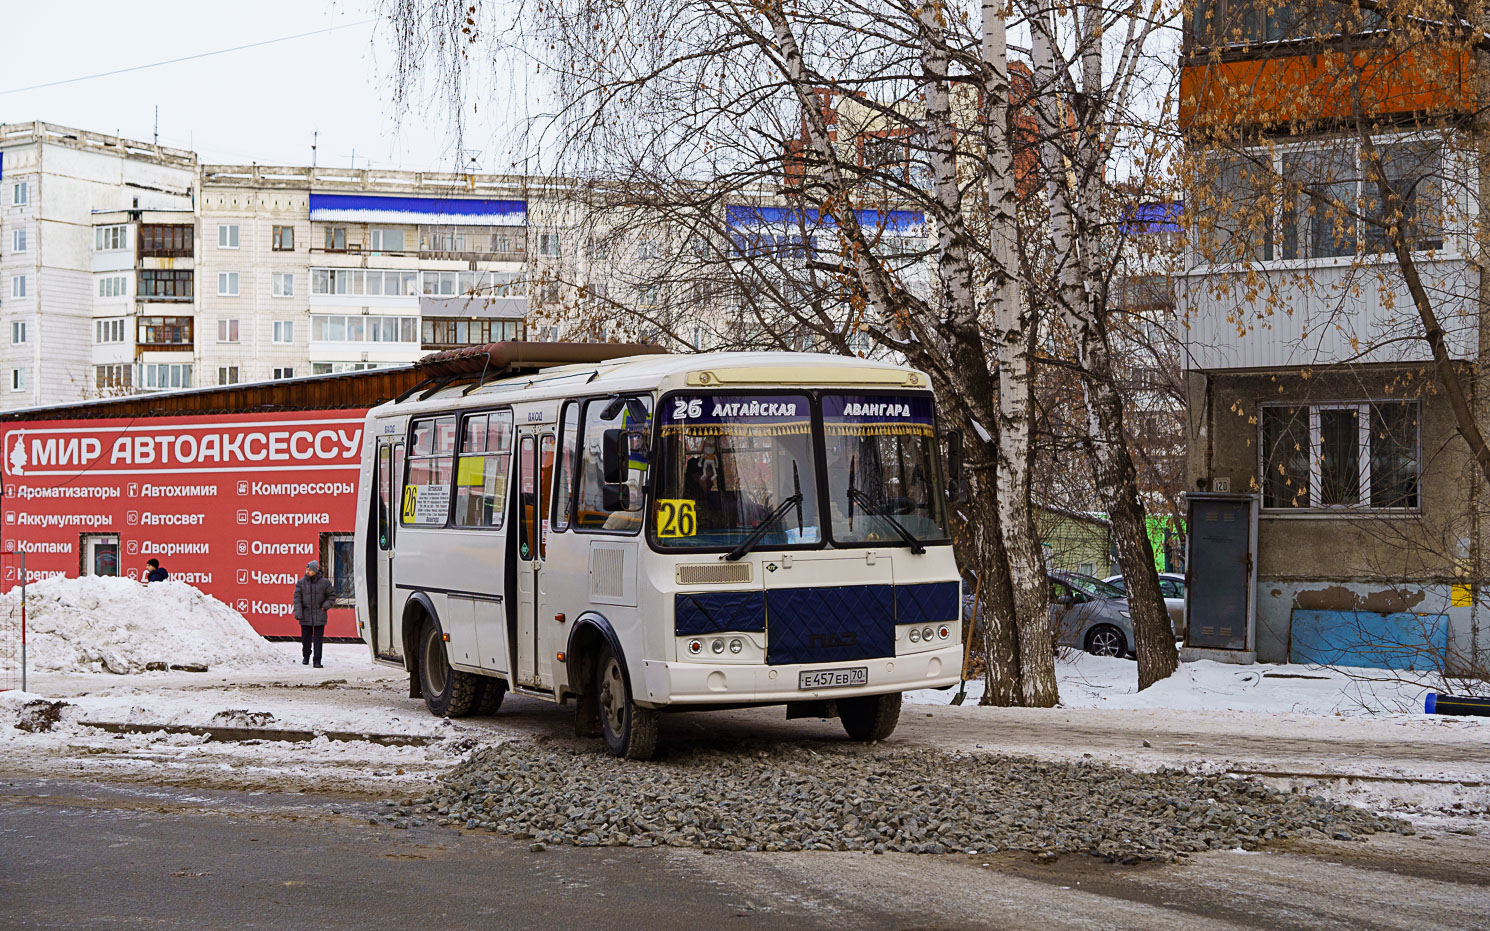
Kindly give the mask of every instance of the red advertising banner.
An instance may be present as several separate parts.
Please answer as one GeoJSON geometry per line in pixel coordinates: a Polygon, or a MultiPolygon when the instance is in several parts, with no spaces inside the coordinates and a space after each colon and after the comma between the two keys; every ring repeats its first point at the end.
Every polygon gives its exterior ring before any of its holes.
{"type": "Polygon", "coordinates": [[[26,552],[27,579],[110,573],[143,580],[148,559],[157,559],[173,580],[188,582],[234,607],[263,635],[299,635],[291,606],[294,585],[309,560],[319,560],[346,603],[330,613],[327,637],[357,636],[352,606],[352,542],[365,410],[339,410],[235,415],[26,422],[0,427],[1,550],[26,552]]]}

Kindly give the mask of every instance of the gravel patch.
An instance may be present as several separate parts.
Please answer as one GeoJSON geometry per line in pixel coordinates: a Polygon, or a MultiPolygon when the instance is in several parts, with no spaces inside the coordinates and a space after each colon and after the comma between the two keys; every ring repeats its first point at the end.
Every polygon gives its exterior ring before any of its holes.
{"type": "Polygon", "coordinates": [[[1351,840],[1378,832],[1413,833],[1409,823],[1311,796],[1280,792],[1246,779],[1169,770],[1141,773],[1092,762],[1052,762],[987,755],[954,755],[926,750],[820,749],[773,745],[768,749],[698,750],[651,763],[626,762],[594,751],[544,748],[516,741],[477,751],[444,777],[438,789],[414,801],[385,800],[379,821],[398,827],[425,820],[529,840],[536,852],[546,845],[680,847],[745,851],[890,851],[935,854],[1027,851],[1046,856],[1083,852],[1118,861],[1167,860],[1210,849],[1248,849],[1290,839],[1351,840]]]}

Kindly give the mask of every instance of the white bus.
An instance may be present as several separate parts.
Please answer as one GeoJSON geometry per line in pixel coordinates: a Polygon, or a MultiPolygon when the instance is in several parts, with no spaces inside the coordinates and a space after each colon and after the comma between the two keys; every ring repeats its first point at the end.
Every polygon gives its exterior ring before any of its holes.
{"type": "MultiPolygon", "coordinates": [[[[494,713],[507,690],[560,703],[575,698],[579,734],[602,737],[612,754],[643,759],[653,754],[661,711],[786,704],[789,717],[838,717],[852,739],[888,737],[897,722],[902,691],[951,686],[961,670],[961,586],[951,544],[933,398],[924,372],[829,354],[773,353],[606,356],[618,347],[515,343],[478,347],[428,388],[377,407],[367,416],[357,524],[357,616],[374,658],[409,670],[410,694],[439,716],[494,713]],[[528,372],[493,380],[491,372],[528,372]]],[[[947,436],[951,470],[959,468],[960,438],[947,436]]]]}

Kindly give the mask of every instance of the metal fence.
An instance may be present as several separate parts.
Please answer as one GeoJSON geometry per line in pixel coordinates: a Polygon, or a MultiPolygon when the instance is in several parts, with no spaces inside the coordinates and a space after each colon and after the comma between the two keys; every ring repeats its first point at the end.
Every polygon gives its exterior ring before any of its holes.
{"type": "MultiPolygon", "coordinates": [[[[27,689],[26,574],[24,552],[0,552],[0,619],[0,690],[27,689]]],[[[14,541],[6,541],[6,549],[14,548],[14,541]]]]}

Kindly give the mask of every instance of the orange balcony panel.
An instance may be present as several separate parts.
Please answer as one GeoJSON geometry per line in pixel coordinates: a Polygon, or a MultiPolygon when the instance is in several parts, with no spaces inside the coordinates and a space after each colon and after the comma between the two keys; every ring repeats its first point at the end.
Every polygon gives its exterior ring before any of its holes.
{"type": "Polygon", "coordinates": [[[1344,53],[1337,52],[1186,65],[1181,74],[1180,125],[1184,130],[1203,130],[1208,127],[1263,126],[1341,119],[1355,113],[1353,88],[1358,73],[1362,108],[1373,116],[1413,113],[1460,113],[1472,111],[1474,104],[1473,59],[1465,47],[1422,47],[1396,52],[1374,49],[1355,52],[1353,69],[1344,53]]]}

